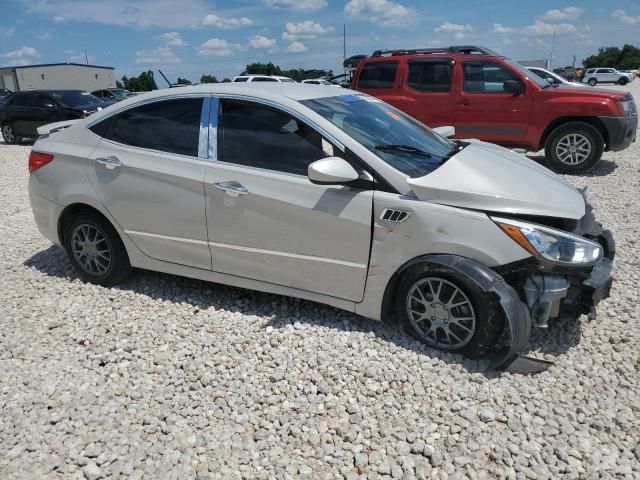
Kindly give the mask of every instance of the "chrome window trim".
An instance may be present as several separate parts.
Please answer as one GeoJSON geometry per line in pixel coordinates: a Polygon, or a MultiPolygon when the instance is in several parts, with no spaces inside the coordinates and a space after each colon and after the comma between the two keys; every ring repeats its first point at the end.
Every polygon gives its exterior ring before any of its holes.
{"type": "Polygon", "coordinates": [[[204,97],[201,108],[201,113],[199,133],[198,152],[198,158],[206,159],[208,154],[209,142],[210,109],[211,97],[204,97]]]}

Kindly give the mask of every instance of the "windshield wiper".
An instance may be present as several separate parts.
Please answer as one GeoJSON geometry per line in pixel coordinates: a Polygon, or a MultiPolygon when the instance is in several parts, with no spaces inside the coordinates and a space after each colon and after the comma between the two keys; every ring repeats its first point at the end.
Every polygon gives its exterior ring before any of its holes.
{"type": "Polygon", "coordinates": [[[399,144],[383,144],[373,147],[376,149],[385,152],[395,152],[418,156],[429,158],[433,157],[433,155],[429,153],[412,146],[399,144]]]}

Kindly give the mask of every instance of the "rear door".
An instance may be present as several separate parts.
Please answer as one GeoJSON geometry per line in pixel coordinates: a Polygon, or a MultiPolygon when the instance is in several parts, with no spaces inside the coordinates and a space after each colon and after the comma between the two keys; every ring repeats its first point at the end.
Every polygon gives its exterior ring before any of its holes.
{"type": "Polygon", "coordinates": [[[396,88],[396,79],[399,71],[400,63],[398,60],[384,59],[384,61],[374,61],[366,62],[359,71],[355,89],[376,97],[382,100],[400,108],[397,101],[398,97],[402,93],[400,89],[396,88]]]}
{"type": "Polygon", "coordinates": [[[529,123],[533,97],[533,92],[531,86],[512,70],[500,63],[492,60],[465,60],[462,64],[462,75],[461,90],[456,103],[456,137],[461,138],[475,138],[490,142],[506,144],[519,144],[525,139],[529,123]],[[503,84],[507,80],[516,80],[522,84],[523,93],[517,96],[505,91],[503,84]]]}
{"type": "Polygon", "coordinates": [[[17,93],[12,102],[8,107],[8,112],[7,117],[12,124],[17,135],[20,136],[28,136],[32,130],[31,120],[32,114],[32,109],[31,105],[36,94],[34,92],[30,93],[17,93]]]}
{"type": "Polygon", "coordinates": [[[207,152],[207,136],[200,137],[200,124],[207,125],[209,114],[209,96],[180,96],[158,100],[153,100],[125,110],[91,127],[92,131],[103,138],[90,157],[87,168],[87,175],[101,202],[132,241],[148,256],[155,259],[210,270],[211,260],[207,239],[203,182],[207,152]]]}
{"type": "Polygon", "coordinates": [[[309,124],[287,112],[255,101],[221,99],[220,124],[212,126],[218,133],[217,157],[207,164],[205,181],[207,222],[214,271],[262,281],[353,301],[362,301],[370,251],[373,182],[367,183],[371,188],[331,185],[317,185],[310,182],[307,176],[308,165],[317,160],[331,156],[344,156],[338,147],[309,124]]]}

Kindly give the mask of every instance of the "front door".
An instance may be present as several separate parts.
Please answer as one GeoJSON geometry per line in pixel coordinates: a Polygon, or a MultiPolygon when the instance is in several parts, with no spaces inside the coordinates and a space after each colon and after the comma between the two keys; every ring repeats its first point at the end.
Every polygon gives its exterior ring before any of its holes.
{"type": "Polygon", "coordinates": [[[307,168],[310,163],[329,156],[343,156],[341,152],[311,127],[287,113],[258,103],[222,98],[217,137],[217,156],[207,164],[205,180],[207,221],[214,271],[243,277],[359,302],[363,296],[370,250],[373,189],[346,186],[314,185],[307,178],[307,168]]]}
{"type": "Polygon", "coordinates": [[[210,270],[211,258],[207,240],[205,213],[204,184],[206,148],[200,147],[200,124],[203,119],[208,122],[209,102],[201,97],[188,96],[147,103],[126,110],[90,128],[103,137],[87,163],[88,177],[102,203],[131,240],[148,256],[158,260],[210,270]]]}
{"type": "Polygon", "coordinates": [[[469,60],[462,63],[462,87],[456,103],[456,137],[461,138],[475,138],[486,141],[504,144],[521,144],[526,137],[531,111],[533,93],[530,86],[514,72],[498,62],[487,60],[469,60]],[[523,89],[523,93],[517,96],[505,91],[503,84],[507,80],[515,80],[521,82],[523,89]]]}

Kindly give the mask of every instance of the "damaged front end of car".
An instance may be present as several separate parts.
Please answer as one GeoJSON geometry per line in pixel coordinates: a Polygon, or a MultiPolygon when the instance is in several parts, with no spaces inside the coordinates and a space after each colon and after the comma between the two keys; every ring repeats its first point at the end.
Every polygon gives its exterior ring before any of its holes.
{"type": "MultiPolygon", "coordinates": [[[[584,191],[585,215],[578,220],[562,219],[549,217],[495,216],[491,217],[502,230],[533,255],[528,259],[499,267],[495,269],[517,293],[528,311],[529,322],[533,327],[546,328],[550,320],[576,318],[583,314],[595,319],[595,310],[598,303],[608,297],[613,280],[611,275],[615,250],[613,235],[596,220],[584,191]]],[[[528,357],[523,357],[519,353],[526,345],[521,332],[517,347],[512,337],[510,352],[494,359],[494,366],[514,371],[540,371],[547,367],[549,363],[528,357]]]]}

